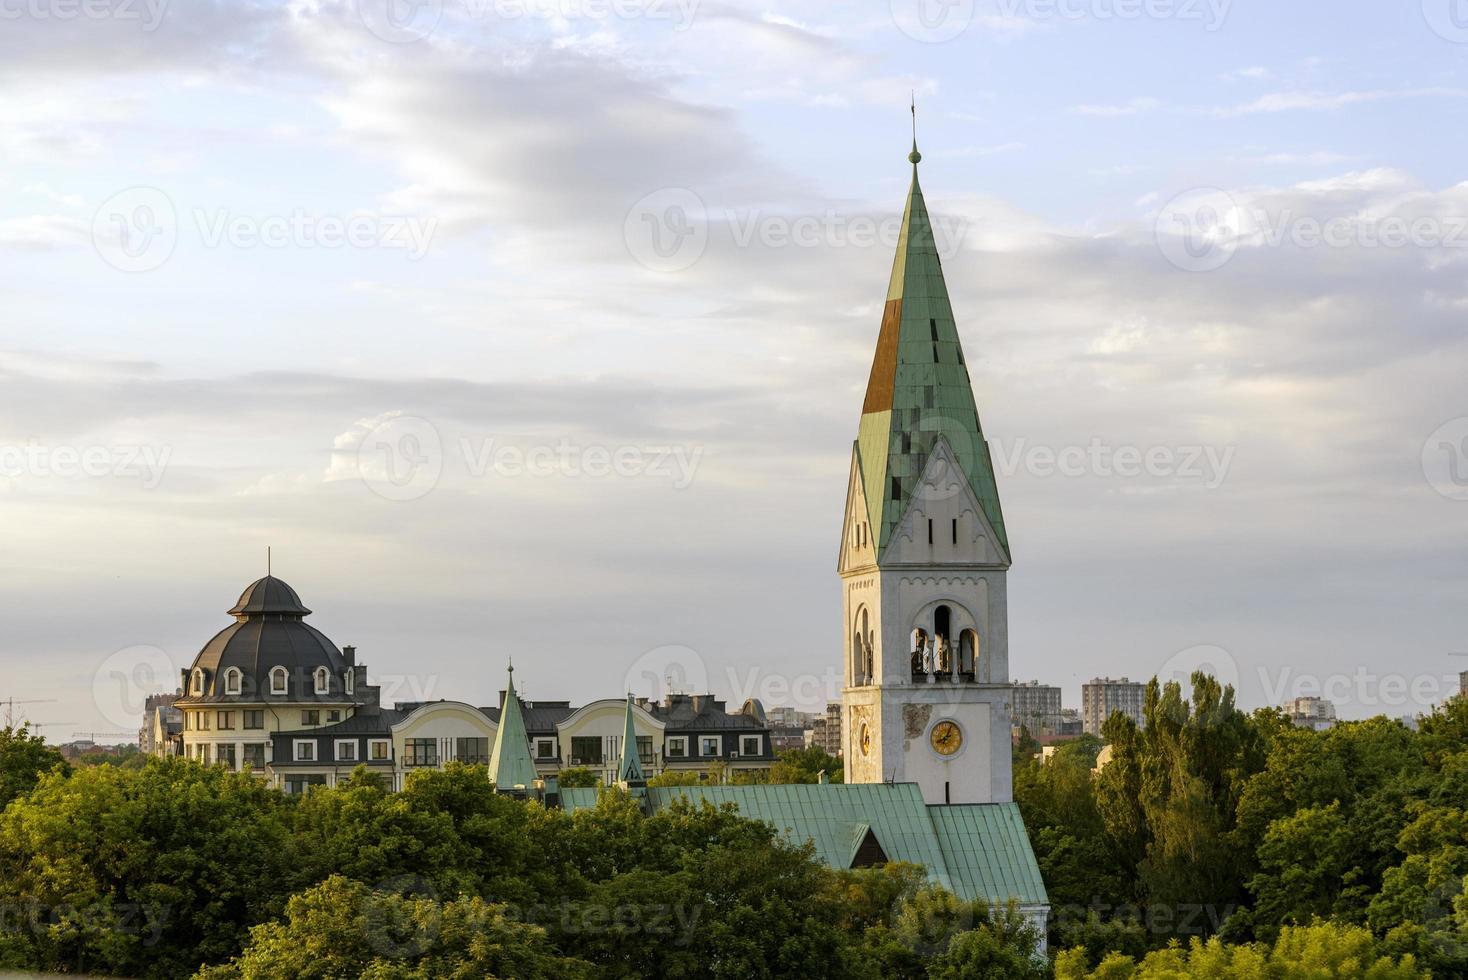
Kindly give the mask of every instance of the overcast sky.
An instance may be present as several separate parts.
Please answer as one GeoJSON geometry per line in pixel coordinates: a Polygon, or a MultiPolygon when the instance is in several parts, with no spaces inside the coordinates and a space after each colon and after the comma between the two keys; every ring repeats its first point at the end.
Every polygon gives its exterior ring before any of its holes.
{"type": "Polygon", "coordinates": [[[1063,684],[1069,706],[1092,675],[1169,676],[1212,665],[1255,707],[1325,685],[1345,715],[1404,714],[1443,698],[1468,662],[1464,620],[1468,526],[1468,173],[1468,26],[1446,0],[1397,3],[1251,0],[874,0],[858,3],[631,0],[306,0],[285,4],[198,0],[0,0],[0,614],[0,698],[55,700],[18,708],[58,737],[131,728],[142,688],[173,683],[274,548],[274,564],[336,644],[354,644],[391,701],[443,696],[491,704],[511,655],[529,697],[578,701],[652,691],[666,672],[723,696],[813,706],[839,696],[840,594],[835,564],[846,478],[906,184],[910,93],[916,93],[925,185],[1012,539],[1010,661],[1014,677],[1063,684]]]}

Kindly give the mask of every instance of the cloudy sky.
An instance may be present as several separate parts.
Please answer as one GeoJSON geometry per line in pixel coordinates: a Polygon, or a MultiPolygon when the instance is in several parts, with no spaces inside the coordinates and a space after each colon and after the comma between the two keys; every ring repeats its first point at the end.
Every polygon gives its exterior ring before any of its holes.
{"type": "Polygon", "coordinates": [[[274,562],[337,644],[353,643],[393,698],[449,697],[491,703],[511,655],[530,697],[583,699],[651,689],[668,670],[730,698],[813,706],[838,693],[840,610],[835,563],[846,476],[906,182],[910,93],[916,93],[922,170],[1014,545],[1010,621],[1012,673],[1063,685],[1070,705],[1092,675],[1166,676],[1206,664],[1235,680],[1250,707],[1325,686],[1346,715],[1402,714],[1442,698],[1468,660],[1464,623],[1468,521],[1468,172],[1468,20],[1446,0],[1398,3],[1244,0],[871,0],[863,3],[693,0],[0,0],[0,577],[0,698],[54,699],[22,708],[54,737],[132,727],[139,690],[176,679],[274,548],[274,562]]]}

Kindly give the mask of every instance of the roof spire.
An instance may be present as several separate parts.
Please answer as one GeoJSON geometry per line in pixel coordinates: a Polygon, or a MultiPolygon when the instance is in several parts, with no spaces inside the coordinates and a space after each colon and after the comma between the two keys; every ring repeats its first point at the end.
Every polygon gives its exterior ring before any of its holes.
{"type": "Polygon", "coordinates": [[[272,577],[272,564],[271,547],[267,545],[267,577],[272,577]]]}
{"type": "Polygon", "coordinates": [[[618,780],[629,787],[646,786],[646,777],[641,765],[636,739],[633,695],[628,693],[626,703],[622,754],[618,771],[618,780]]]}
{"type": "Polygon", "coordinates": [[[914,164],[858,434],[859,463],[872,529],[880,555],[886,549],[920,487],[927,462],[940,439],[948,444],[1007,561],[1009,548],[990,451],[982,431],[971,382],[942,270],[935,230],[924,201],[915,166],[920,158],[915,140],[910,160],[914,164]]]}
{"type": "Polygon", "coordinates": [[[513,685],[513,667],[509,666],[507,687],[501,707],[498,729],[489,764],[489,779],[498,792],[527,793],[534,787],[536,771],[530,755],[528,738],[518,696],[513,685]]]}

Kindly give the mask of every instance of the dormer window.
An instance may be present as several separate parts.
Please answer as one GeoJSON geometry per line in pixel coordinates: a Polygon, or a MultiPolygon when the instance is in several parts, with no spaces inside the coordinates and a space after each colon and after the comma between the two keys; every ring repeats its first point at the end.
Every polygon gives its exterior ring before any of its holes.
{"type": "Polygon", "coordinates": [[[320,695],[329,693],[329,673],[325,667],[318,667],[314,673],[314,689],[316,694],[320,695]]]}
{"type": "Polygon", "coordinates": [[[271,670],[270,675],[270,690],[272,695],[284,695],[288,693],[287,686],[287,670],[283,667],[276,667],[271,670]]]}
{"type": "Polygon", "coordinates": [[[345,693],[349,695],[353,694],[354,688],[354,670],[350,668],[344,672],[344,687],[345,693]]]}
{"type": "Polygon", "coordinates": [[[191,675],[190,694],[198,697],[204,693],[204,674],[203,670],[199,668],[195,668],[191,675]]]}
{"type": "Polygon", "coordinates": [[[238,668],[232,667],[225,672],[225,693],[228,695],[239,695],[241,692],[242,680],[242,673],[238,668]]]}

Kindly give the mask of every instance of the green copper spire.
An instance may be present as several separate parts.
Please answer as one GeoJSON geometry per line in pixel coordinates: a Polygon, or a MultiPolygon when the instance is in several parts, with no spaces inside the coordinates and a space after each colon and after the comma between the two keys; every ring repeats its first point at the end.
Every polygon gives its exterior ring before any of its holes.
{"type": "Polygon", "coordinates": [[[646,778],[640,762],[634,723],[634,706],[633,697],[629,692],[626,703],[624,732],[621,757],[618,773],[618,780],[630,786],[646,784],[646,778]]]}
{"type": "Polygon", "coordinates": [[[525,792],[532,789],[537,776],[530,754],[528,738],[518,697],[513,684],[513,664],[508,667],[509,679],[501,709],[497,734],[489,765],[489,779],[500,792],[525,792]]]}
{"type": "Polygon", "coordinates": [[[858,435],[861,477],[880,556],[907,509],[920,481],[922,468],[940,436],[950,445],[984,514],[1008,557],[1008,544],[991,458],[982,430],[943,274],[933,231],[918,180],[917,164],[921,157],[914,142],[911,155],[913,171],[858,435]]]}

